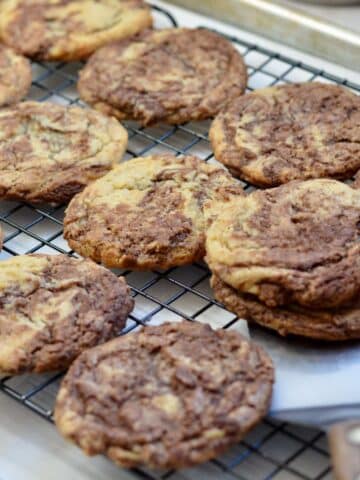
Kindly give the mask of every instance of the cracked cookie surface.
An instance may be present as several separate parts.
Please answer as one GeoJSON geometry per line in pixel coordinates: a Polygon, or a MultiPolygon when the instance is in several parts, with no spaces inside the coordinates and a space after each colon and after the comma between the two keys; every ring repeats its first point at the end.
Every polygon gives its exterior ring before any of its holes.
{"type": "Polygon", "coordinates": [[[138,269],[163,269],[185,264],[201,259],[204,254],[206,220],[204,212],[204,204],[225,203],[233,196],[242,195],[242,186],[221,167],[207,164],[194,156],[177,157],[170,155],[160,155],[133,159],[123,163],[102,178],[90,185],[81,193],[74,198],[66,210],[64,222],[64,235],[69,244],[76,252],[85,257],[89,257],[110,267],[138,269]]]}
{"type": "Polygon", "coordinates": [[[129,290],[123,278],[117,278],[114,274],[90,261],[71,258],[64,255],[27,255],[14,257],[0,263],[0,372],[12,374],[53,371],[67,368],[82,351],[106,341],[113,337],[124,327],[126,319],[133,306],[133,301],[129,294],[129,290]]]}
{"type": "Polygon", "coordinates": [[[206,246],[206,259],[213,273],[235,289],[245,293],[251,293],[270,307],[292,303],[315,308],[328,308],[343,305],[358,297],[360,292],[360,247],[359,240],[360,218],[360,192],[337,180],[319,179],[317,180],[297,181],[272,189],[254,192],[247,196],[230,202],[208,230],[206,246]]]}
{"type": "Polygon", "coordinates": [[[164,30],[146,31],[134,38],[109,45],[95,53],[81,72],[78,87],[81,98],[96,108],[113,115],[120,119],[134,119],[145,125],[161,122],[179,124],[193,120],[199,120],[212,117],[231,100],[236,98],[244,92],[247,80],[246,68],[241,56],[231,43],[218,34],[204,29],[173,28],[164,30]]]}
{"type": "Polygon", "coordinates": [[[258,300],[256,296],[239,292],[224,282],[214,274],[211,280],[215,298],[224,305],[227,309],[243,319],[255,322],[260,325],[277,331],[281,335],[295,335],[319,340],[332,341],[360,340],[360,303],[359,298],[346,306],[329,309],[312,309],[293,304],[274,308],[270,308],[258,300]]]}
{"type": "Polygon", "coordinates": [[[38,203],[45,202],[56,205],[67,201],[92,181],[106,174],[121,158],[127,144],[127,132],[116,119],[107,117],[96,111],[76,107],[62,106],[50,103],[24,102],[0,111],[0,198],[38,203]]]}
{"type": "Polygon", "coordinates": [[[87,351],[72,365],[61,386],[55,408],[55,421],[61,433],[90,455],[103,454],[124,467],[147,466],[154,468],[180,468],[203,462],[219,454],[230,445],[240,440],[266,413],[270,402],[273,379],[273,367],[270,357],[258,346],[231,330],[212,330],[209,326],[194,322],[183,321],[179,323],[169,323],[154,327],[146,327],[139,332],[127,334],[104,345],[87,351]]]}
{"type": "Polygon", "coordinates": [[[350,178],[360,167],[360,97],[344,87],[314,82],[310,83],[278,86],[261,89],[236,99],[213,121],[209,135],[216,158],[230,169],[235,176],[262,187],[272,187],[297,179],[306,179],[328,177],[340,179],[350,178]]]}
{"type": "Polygon", "coordinates": [[[2,0],[0,7],[0,35],[2,41],[24,55],[39,60],[73,61],[85,58],[102,46],[110,42],[128,37],[152,25],[152,19],[149,7],[141,0],[2,0]]]}
{"type": "Polygon", "coordinates": [[[31,86],[32,76],[30,62],[25,58],[17,54],[11,49],[1,44],[0,45],[0,108],[10,105],[19,101],[26,96],[31,86]]]}

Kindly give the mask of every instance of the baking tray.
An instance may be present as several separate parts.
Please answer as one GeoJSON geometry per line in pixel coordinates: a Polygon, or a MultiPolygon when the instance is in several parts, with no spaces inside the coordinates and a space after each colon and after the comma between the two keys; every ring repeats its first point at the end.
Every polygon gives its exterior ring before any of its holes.
{"type": "MultiPolygon", "coordinates": [[[[322,432],[266,419],[240,443],[215,460],[198,467],[177,472],[157,472],[146,470],[127,471],[126,478],[133,478],[182,480],[196,478],[200,479],[281,480],[329,480],[331,476],[326,440],[322,432]]],[[[247,323],[227,311],[213,298],[209,284],[209,272],[202,262],[190,266],[153,272],[116,271],[126,277],[135,299],[135,308],[128,320],[123,335],[143,325],[160,323],[164,321],[185,318],[207,323],[216,328],[245,329],[247,323]]],[[[65,207],[52,208],[45,206],[36,208],[27,204],[1,201],[0,206],[0,222],[5,234],[4,248],[0,254],[0,259],[27,253],[72,253],[62,235],[62,223],[65,207]]],[[[165,125],[143,128],[132,122],[125,122],[129,135],[129,145],[125,159],[158,153],[190,154],[197,155],[205,161],[215,162],[208,140],[209,122],[195,122],[176,127],[165,125]]],[[[243,55],[248,66],[249,76],[249,90],[287,82],[316,80],[344,85],[359,94],[360,86],[279,54],[243,40],[240,31],[238,38],[228,37],[243,55]]],[[[82,65],[78,63],[33,63],[33,83],[29,98],[33,100],[53,102],[63,104],[80,104],[76,89],[77,72],[82,65]]],[[[62,374],[28,375],[0,378],[0,390],[28,407],[30,416],[33,411],[51,423],[54,402],[62,374]]],[[[176,20],[167,10],[153,6],[157,27],[177,26],[176,20]]],[[[118,479],[123,478],[123,470],[119,469],[118,479]]],[[[252,189],[251,185],[243,183],[245,189],[252,189]]]]}
{"type": "MultiPolygon", "coordinates": [[[[354,70],[360,71],[360,31],[352,30],[346,26],[333,23],[319,16],[313,15],[304,11],[305,5],[300,2],[292,2],[281,0],[199,0],[195,2],[191,0],[169,0],[175,4],[218,19],[286,44],[314,55],[319,56],[354,70]]],[[[358,7],[352,21],[354,25],[360,25],[360,7],[358,7]],[[358,19],[356,23],[356,14],[358,19]]]]}

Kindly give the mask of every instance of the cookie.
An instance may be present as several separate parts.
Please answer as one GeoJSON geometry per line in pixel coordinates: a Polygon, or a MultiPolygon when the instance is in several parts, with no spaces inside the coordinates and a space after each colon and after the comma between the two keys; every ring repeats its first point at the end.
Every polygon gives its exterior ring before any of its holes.
{"type": "Polygon", "coordinates": [[[237,290],[255,295],[261,301],[270,307],[294,303],[313,308],[329,308],[342,305],[358,297],[360,292],[360,246],[359,242],[360,222],[360,192],[341,182],[329,179],[297,181],[275,188],[263,191],[259,190],[241,198],[233,199],[212,224],[208,231],[206,246],[207,254],[206,258],[211,270],[225,282],[237,290]]]}
{"type": "Polygon", "coordinates": [[[98,112],[77,107],[62,106],[50,103],[25,102],[0,111],[0,199],[27,201],[34,204],[44,202],[56,205],[67,201],[92,181],[107,173],[121,158],[127,144],[127,132],[116,119],[107,117],[98,112]]]}
{"type": "Polygon", "coordinates": [[[32,80],[32,76],[30,62],[25,58],[17,54],[11,49],[1,44],[0,45],[0,108],[10,105],[19,101],[26,96],[30,88],[32,80]]]}
{"type": "Polygon", "coordinates": [[[39,60],[73,61],[85,58],[102,46],[110,42],[128,37],[152,25],[152,19],[149,7],[141,0],[2,0],[0,7],[0,36],[5,43],[24,55],[39,60]]]}
{"type": "Polygon", "coordinates": [[[231,43],[218,34],[202,29],[173,28],[169,29],[143,32],[137,37],[108,45],[95,53],[81,72],[78,87],[81,98],[98,109],[122,119],[132,119],[146,125],[162,122],[173,124],[179,124],[193,120],[199,120],[212,117],[231,100],[236,98],[244,92],[247,80],[247,71],[241,56],[231,43]]]}
{"type": "Polygon", "coordinates": [[[106,341],[113,337],[124,327],[126,319],[133,306],[133,301],[129,295],[129,290],[123,278],[117,278],[114,274],[90,261],[71,258],[64,255],[28,255],[16,257],[0,262],[0,371],[12,374],[18,374],[26,372],[46,372],[67,368],[82,351],[106,341]]]}
{"type": "Polygon", "coordinates": [[[259,90],[241,97],[230,103],[228,107],[218,115],[212,124],[209,135],[216,158],[230,169],[234,175],[255,185],[263,187],[272,187],[297,179],[301,180],[326,177],[341,179],[350,178],[360,167],[360,96],[354,94],[349,90],[339,86],[317,83],[311,83],[277,86],[259,90]]]}
{"type": "Polygon", "coordinates": [[[89,455],[104,454],[123,467],[148,466],[155,468],[182,468],[203,462],[219,454],[231,444],[240,440],[267,412],[272,391],[273,369],[271,359],[261,348],[234,331],[213,330],[207,325],[184,321],[179,323],[169,323],[154,327],[147,327],[139,332],[120,337],[102,346],[89,350],[80,356],[70,369],[62,384],[57,398],[55,410],[55,422],[61,433],[84,450],[89,455]]]}
{"type": "Polygon", "coordinates": [[[309,309],[295,304],[274,308],[270,308],[261,302],[253,295],[241,293],[230,286],[214,275],[211,280],[211,285],[214,291],[215,298],[224,305],[227,309],[240,317],[276,331],[281,335],[295,335],[319,340],[334,341],[360,340],[360,302],[357,298],[352,304],[332,309],[309,309]]]}
{"type": "Polygon", "coordinates": [[[194,156],[177,157],[170,155],[157,155],[131,160],[123,163],[102,178],[93,183],[73,199],[66,211],[64,222],[64,235],[71,248],[84,257],[89,257],[110,267],[128,268],[141,270],[164,269],[193,262],[202,258],[204,254],[204,249],[206,222],[204,211],[204,204],[214,201],[225,202],[234,195],[242,195],[242,186],[221,167],[207,164],[194,156]]]}

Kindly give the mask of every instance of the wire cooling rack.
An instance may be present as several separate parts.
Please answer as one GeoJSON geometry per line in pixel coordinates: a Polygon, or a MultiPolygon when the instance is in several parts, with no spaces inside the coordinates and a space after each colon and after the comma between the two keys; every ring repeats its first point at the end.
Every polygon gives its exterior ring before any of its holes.
{"type": "MultiPolygon", "coordinates": [[[[127,472],[127,478],[163,479],[180,480],[196,478],[200,479],[281,480],[328,480],[332,478],[325,436],[320,432],[267,419],[252,431],[245,440],[215,460],[199,467],[177,472],[157,472],[146,470],[127,472]]],[[[208,323],[217,328],[245,328],[245,322],[226,310],[213,299],[208,280],[209,272],[204,264],[198,263],[193,265],[159,272],[143,272],[117,271],[126,277],[135,298],[135,309],[128,319],[124,334],[144,324],[157,324],[167,320],[186,318],[208,323]]],[[[27,253],[72,253],[62,235],[62,223],[65,207],[53,208],[46,206],[35,208],[27,204],[0,201],[0,222],[5,234],[4,247],[0,255],[0,259],[27,253]]],[[[197,122],[175,127],[163,125],[143,129],[133,122],[125,122],[129,135],[129,146],[125,158],[165,152],[197,155],[205,161],[214,162],[207,135],[210,122],[197,122]]],[[[325,82],[342,84],[359,93],[360,86],[334,76],[237,38],[228,37],[243,55],[248,66],[249,78],[249,90],[281,83],[318,80],[325,82]]],[[[77,73],[82,64],[76,63],[67,64],[33,63],[33,83],[29,99],[67,104],[80,103],[76,89],[77,73]]],[[[54,401],[62,374],[49,375],[28,375],[0,378],[0,389],[46,419],[51,421],[54,401]]],[[[177,22],[170,13],[158,7],[153,7],[157,26],[162,27],[176,26],[177,22]]],[[[253,187],[244,183],[245,190],[253,187]]],[[[119,468],[119,480],[123,476],[119,468]]]]}

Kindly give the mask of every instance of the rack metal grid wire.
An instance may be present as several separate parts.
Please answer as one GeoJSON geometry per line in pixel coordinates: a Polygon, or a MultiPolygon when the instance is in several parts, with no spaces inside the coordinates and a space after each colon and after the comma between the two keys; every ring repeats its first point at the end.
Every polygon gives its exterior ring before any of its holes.
{"type": "MultiPolygon", "coordinates": [[[[126,473],[134,478],[183,480],[191,478],[257,480],[321,480],[328,480],[332,478],[325,436],[321,432],[267,419],[240,443],[215,460],[204,465],[179,472],[156,472],[143,469],[126,473]]],[[[213,299],[208,281],[209,273],[204,264],[198,263],[190,266],[154,272],[117,271],[125,276],[132,289],[136,305],[122,334],[126,334],[140,325],[160,323],[165,320],[173,320],[184,318],[208,323],[217,328],[243,328],[244,322],[226,310],[213,299]]],[[[30,253],[60,253],[73,254],[62,236],[62,221],[65,207],[51,208],[44,206],[36,208],[31,205],[4,201],[0,203],[0,222],[5,234],[4,246],[0,258],[4,259],[14,255],[30,253]]],[[[249,90],[287,82],[316,80],[344,85],[356,92],[360,93],[360,86],[317,69],[245,41],[240,38],[227,37],[243,55],[248,66],[249,78],[249,90]]],[[[147,128],[141,128],[133,122],[125,122],[129,135],[129,145],[125,159],[151,154],[166,152],[197,155],[205,161],[214,162],[207,135],[209,122],[196,122],[174,127],[163,125],[147,128]]],[[[76,92],[77,73],[82,64],[67,64],[33,63],[33,83],[29,98],[40,101],[51,101],[63,104],[81,103],[76,92]]],[[[49,375],[27,375],[0,378],[0,389],[46,419],[52,421],[53,404],[62,374],[49,375]]],[[[178,25],[175,19],[168,11],[153,6],[156,22],[161,27],[178,25]]],[[[251,185],[244,184],[244,189],[252,189],[251,185]]]]}

